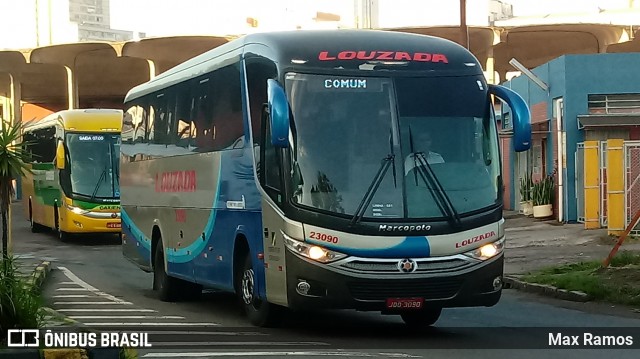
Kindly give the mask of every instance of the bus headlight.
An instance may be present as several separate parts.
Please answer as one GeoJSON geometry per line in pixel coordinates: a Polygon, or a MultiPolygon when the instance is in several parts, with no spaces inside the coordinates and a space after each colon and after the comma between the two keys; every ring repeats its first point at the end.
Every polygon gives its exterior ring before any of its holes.
{"type": "Polygon", "coordinates": [[[471,251],[464,253],[466,255],[473,258],[482,260],[486,260],[496,256],[504,251],[505,237],[502,237],[502,238],[495,242],[489,243],[482,246],[471,251]]]}
{"type": "Polygon", "coordinates": [[[346,257],[346,254],[341,253],[321,247],[316,245],[310,244],[293,239],[285,235],[283,235],[285,246],[290,250],[307,258],[323,263],[329,263],[346,257]]]}
{"type": "Polygon", "coordinates": [[[81,208],[65,204],[65,207],[72,212],[80,215],[90,212],[81,208]]]}

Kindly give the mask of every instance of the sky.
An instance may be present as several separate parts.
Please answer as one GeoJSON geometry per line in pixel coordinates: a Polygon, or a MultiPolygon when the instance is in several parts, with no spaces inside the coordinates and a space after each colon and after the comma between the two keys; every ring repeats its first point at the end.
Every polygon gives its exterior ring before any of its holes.
{"type": "MultiPolygon", "coordinates": [[[[344,20],[353,20],[353,0],[111,0],[111,28],[144,32],[149,36],[183,35],[190,34],[210,34],[221,35],[246,31],[245,21],[248,14],[260,20],[260,26],[273,30],[288,28],[313,17],[316,10],[341,14],[344,20]]],[[[380,0],[380,27],[420,25],[459,25],[459,2],[455,0],[380,0]]],[[[602,8],[620,8],[628,5],[629,0],[502,0],[514,5],[514,16],[525,16],[569,12],[597,11],[598,5],[602,8]]],[[[488,0],[467,0],[467,12],[468,23],[483,22],[486,17],[482,8],[487,6],[488,0]]]]}

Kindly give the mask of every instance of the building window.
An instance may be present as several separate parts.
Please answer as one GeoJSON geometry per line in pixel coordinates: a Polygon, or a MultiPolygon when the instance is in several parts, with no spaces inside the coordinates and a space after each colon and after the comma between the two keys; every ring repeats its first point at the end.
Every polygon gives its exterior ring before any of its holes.
{"type": "Polygon", "coordinates": [[[533,174],[538,175],[542,174],[542,165],[543,161],[542,154],[542,147],[539,145],[534,145],[533,148],[533,155],[532,153],[533,159],[533,174]]]}
{"type": "Polygon", "coordinates": [[[636,114],[640,113],[640,94],[590,94],[588,97],[588,110],[589,114],[636,114]]]}

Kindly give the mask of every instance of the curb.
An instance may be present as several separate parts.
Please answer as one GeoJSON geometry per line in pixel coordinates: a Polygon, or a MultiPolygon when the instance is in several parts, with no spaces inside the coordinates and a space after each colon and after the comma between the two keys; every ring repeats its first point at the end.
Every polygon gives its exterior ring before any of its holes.
{"type": "Polygon", "coordinates": [[[505,289],[515,289],[560,299],[569,301],[580,302],[587,302],[591,300],[591,296],[581,291],[571,291],[564,289],[562,289],[549,285],[525,282],[513,276],[505,276],[504,279],[505,289]]]}
{"type": "Polygon", "coordinates": [[[37,287],[37,288],[41,288],[47,276],[51,269],[51,263],[48,261],[43,261],[41,264],[36,267],[32,274],[31,279],[31,283],[37,287]]]}

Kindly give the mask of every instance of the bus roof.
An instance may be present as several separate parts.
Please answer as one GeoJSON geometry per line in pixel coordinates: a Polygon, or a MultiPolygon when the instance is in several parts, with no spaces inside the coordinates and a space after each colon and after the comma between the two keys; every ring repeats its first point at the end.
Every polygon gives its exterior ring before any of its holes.
{"type": "Polygon", "coordinates": [[[151,80],[131,89],[124,102],[170,86],[174,84],[206,73],[217,67],[215,63],[233,56],[232,53],[243,48],[244,56],[254,53],[255,49],[262,48],[260,55],[267,57],[284,70],[306,72],[321,69],[330,70],[337,75],[345,71],[362,71],[363,75],[379,70],[386,73],[406,71],[419,72],[425,75],[482,75],[482,67],[472,53],[456,43],[446,39],[425,35],[399,32],[361,29],[362,30],[314,30],[273,32],[249,34],[201,54],[170,69],[151,80]]]}
{"type": "Polygon", "coordinates": [[[76,131],[87,131],[106,132],[121,131],[122,125],[123,111],[118,109],[74,109],[70,110],[64,110],[51,114],[36,122],[27,125],[24,130],[26,132],[54,126],[60,123],[65,130],[76,131]]]}

